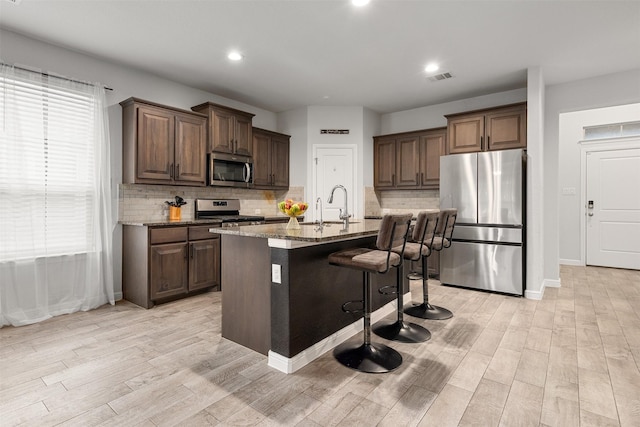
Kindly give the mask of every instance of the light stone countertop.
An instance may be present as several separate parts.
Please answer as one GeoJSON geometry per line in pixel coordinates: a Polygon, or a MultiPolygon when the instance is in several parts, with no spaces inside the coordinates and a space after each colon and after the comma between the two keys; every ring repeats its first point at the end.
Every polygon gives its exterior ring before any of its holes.
{"type": "MultiPolygon", "coordinates": [[[[179,221],[172,221],[168,219],[156,220],[123,220],[117,222],[122,225],[145,226],[176,226],[193,225],[222,224],[221,219],[184,219],[184,218],[179,221]]],[[[266,216],[264,221],[269,221],[288,220],[288,217],[281,215],[276,216],[266,216]]]]}
{"type": "Polygon", "coordinates": [[[320,243],[325,242],[377,235],[381,221],[377,219],[354,219],[349,225],[348,229],[344,230],[342,223],[331,223],[323,227],[322,230],[316,230],[316,224],[312,223],[301,223],[300,230],[287,230],[287,224],[270,224],[223,228],[213,228],[209,231],[213,233],[250,237],[289,240],[320,243]]]}

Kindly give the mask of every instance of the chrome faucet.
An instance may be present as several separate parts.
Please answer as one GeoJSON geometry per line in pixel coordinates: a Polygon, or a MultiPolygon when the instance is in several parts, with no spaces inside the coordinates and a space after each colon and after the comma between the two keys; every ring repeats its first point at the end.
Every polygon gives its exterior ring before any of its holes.
{"type": "Polygon", "coordinates": [[[316,211],[318,210],[318,206],[320,206],[320,216],[319,223],[316,219],[317,226],[316,227],[316,231],[321,231],[324,225],[323,221],[322,202],[321,197],[316,198],[316,211]]]}
{"type": "Polygon", "coordinates": [[[349,215],[348,210],[347,191],[345,187],[341,185],[337,185],[332,188],[328,203],[333,203],[333,199],[335,190],[339,188],[343,190],[344,194],[344,210],[340,209],[339,213],[339,217],[343,222],[344,229],[349,226],[349,219],[351,215],[349,215]]]}

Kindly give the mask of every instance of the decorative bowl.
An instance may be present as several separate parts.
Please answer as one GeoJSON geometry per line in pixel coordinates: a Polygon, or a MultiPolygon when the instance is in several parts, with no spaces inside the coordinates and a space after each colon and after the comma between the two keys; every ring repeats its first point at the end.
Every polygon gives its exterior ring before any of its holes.
{"type": "Polygon", "coordinates": [[[300,229],[300,226],[298,222],[296,217],[304,214],[308,208],[308,203],[304,202],[295,202],[291,199],[288,199],[278,203],[278,208],[281,212],[290,217],[289,223],[287,225],[286,229],[300,229]]]}

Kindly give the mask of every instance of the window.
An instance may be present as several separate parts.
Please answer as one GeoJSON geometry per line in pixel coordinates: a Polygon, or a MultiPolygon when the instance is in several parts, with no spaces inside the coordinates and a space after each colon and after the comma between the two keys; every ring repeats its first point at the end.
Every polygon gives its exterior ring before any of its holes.
{"type": "Polygon", "coordinates": [[[617,138],[631,136],[640,136],[640,122],[629,122],[625,123],[621,123],[584,127],[584,139],[587,140],[617,138]]]}
{"type": "Polygon", "coordinates": [[[0,235],[0,261],[91,252],[95,250],[94,223],[96,204],[96,148],[95,138],[96,104],[93,93],[83,84],[77,84],[77,91],[66,80],[62,86],[62,79],[31,72],[0,74],[0,204],[0,226],[3,230],[0,235]]]}

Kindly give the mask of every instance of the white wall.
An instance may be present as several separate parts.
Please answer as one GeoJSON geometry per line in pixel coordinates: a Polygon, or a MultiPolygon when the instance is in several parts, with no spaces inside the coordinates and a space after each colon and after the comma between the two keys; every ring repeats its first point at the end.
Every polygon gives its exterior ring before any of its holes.
{"type": "Polygon", "coordinates": [[[640,102],[640,69],[636,69],[557,85],[546,86],[545,95],[545,127],[544,134],[545,154],[544,158],[545,182],[544,202],[545,206],[545,251],[545,278],[559,278],[559,259],[570,264],[579,260],[579,205],[579,201],[572,201],[570,197],[560,195],[560,190],[565,187],[579,188],[579,178],[580,174],[579,155],[575,151],[577,143],[575,135],[560,139],[560,118],[564,113],[631,104],[640,102]]]}
{"type": "Polygon", "coordinates": [[[363,217],[364,207],[363,174],[364,166],[364,147],[366,143],[364,135],[364,108],[359,106],[349,107],[315,106],[310,106],[306,109],[308,113],[307,142],[307,165],[312,165],[308,169],[306,186],[308,198],[312,195],[313,176],[313,146],[321,144],[341,145],[346,144],[357,145],[357,156],[356,160],[357,166],[355,189],[349,193],[349,197],[353,199],[354,210],[353,214],[355,218],[363,217]],[[349,130],[349,134],[320,134],[321,129],[344,129],[349,130]]]}
{"type": "Polygon", "coordinates": [[[469,111],[514,103],[523,102],[527,100],[527,92],[526,88],[514,90],[476,97],[408,110],[386,114],[382,115],[380,126],[381,130],[380,134],[388,134],[441,127],[447,126],[447,121],[444,115],[469,111]]]}
{"type": "MultiPolygon", "coordinates": [[[[278,114],[278,127],[280,131],[291,136],[290,143],[290,186],[305,186],[307,177],[307,154],[308,150],[307,145],[307,129],[308,125],[307,112],[307,107],[297,109],[284,112],[278,114]]],[[[308,201],[306,193],[304,199],[308,201]]]]}
{"type": "Polygon", "coordinates": [[[373,137],[380,134],[380,124],[381,118],[380,114],[368,109],[364,109],[363,130],[363,160],[364,166],[361,170],[363,174],[363,187],[373,187],[373,137]]]}
{"type": "MultiPolygon", "coordinates": [[[[559,123],[559,138],[560,142],[559,153],[560,164],[563,166],[559,172],[559,200],[558,204],[560,213],[559,220],[560,239],[559,250],[560,263],[574,265],[584,265],[586,261],[583,256],[584,234],[580,227],[580,220],[584,215],[585,210],[581,203],[581,151],[579,141],[584,138],[583,127],[640,120],[640,103],[614,107],[610,107],[560,114],[559,123]],[[565,195],[561,193],[563,188],[571,188],[576,190],[576,194],[565,195]]],[[[619,184],[628,186],[628,192],[638,191],[638,183],[624,182],[619,184]]]]}
{"type": "MultiPolygon", "coordinates": [[[[277,117],[274,113],[173,82],[151,74],[126,67],[77,52],[68,50],[14,33],[0,29],[0,52],[5,63],[40,69],[47,72],[89,82],[98,82],[114,89],[106,92],[109,112],[112,168],[112,190],[114,207],[113,212],[114,218],[118,217],[117,201],[118,195],[118,184],[122,182],[122,114],[119,102],[133,96],[155,102],[189,110],[192,106],[208,101],[228,106],[255,114],[253,122],[254,126],[276,131],[277,117]]],[[[121,227],[117,226],[114,233],[114,290],[117,296],[121,296],[122,287],[121,278],[122,239],[121,227]]]]}
{"type": "MultiPolygon", "coordinates": [[[[527,196],[526,219],[526,284],[525,297],[533,299],[542,299],[545,285],[544,268],[544,250],[546,242],[544,240],[544,211],[545,207],[543,195],[545,191],[544,156],[543,132],[544,128],[544,106],[545,88],[542,70],[538,67],[529,69],[527,73],[527,196]]],[[[555,284],[560,284],[556,280],[555,284]]]]}

